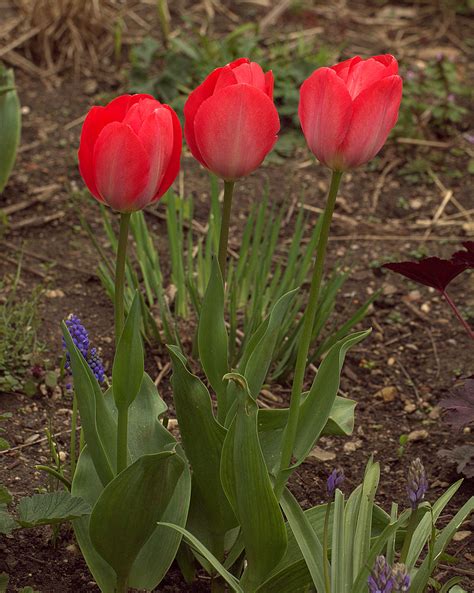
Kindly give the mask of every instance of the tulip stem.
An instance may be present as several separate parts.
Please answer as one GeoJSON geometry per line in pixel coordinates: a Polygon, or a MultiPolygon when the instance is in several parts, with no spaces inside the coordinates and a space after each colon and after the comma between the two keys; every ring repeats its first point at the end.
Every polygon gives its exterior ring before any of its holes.
{"type": "Polygon", "coordinates": [[[227,254],[230,218],[234,185],[235,181],[224,181],[224,194],[222,215],[220,232],[219,249],[218,260],[224,284],[225,284],[225,273],[227,254]]]}
{"type": "Polygon", "coordinates": [[[325,256],[331,222],[334,210],[342,172],[338,171],[333,171],[318,244],[310,291],[308,304],[304,314],[302,334],[299,343],[291,394],[288,421],[284,430],[279,470],[275,483],[275,494],[280,498],[287,479],[285,470],[290,466],[297,432],[301,394],[303,388],[305,372],[308,354],[310,348],[320,289],[323,276],[325,256]]]}
{"type": "Polygon", "coordinates": [[[115,285],[114,301],[115,317],[115,343],[117,347],[124,325],[124,291],[125,277],[126,255],[130,217],[131,213],[121,213],[120,218],[120,227],[117,254],[116,262],[115,285]]]}
{"type": "Polygon", "coordinates": [[[474,332],[471,328],[467,322],[462,316],[454,302],[444,289],[442,294],[446,301],[453,311],[455,315],[460,322],[470,338],[474,340],[474,332]]]}

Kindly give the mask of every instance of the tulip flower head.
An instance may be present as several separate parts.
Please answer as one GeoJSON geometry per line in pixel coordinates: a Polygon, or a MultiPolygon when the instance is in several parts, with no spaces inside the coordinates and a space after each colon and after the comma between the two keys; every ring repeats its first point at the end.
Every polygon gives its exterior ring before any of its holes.
{"type": "Polygon", "coordinates": [[[161,197],[170,186],[178,174],[182,144],[182,134],[180,122],[176,114],[168,105],[163,105],[150,95],[139,94],[119,96],[104,107],[93,107],[88,113],[83,125],[78,156],[80,172],[89,190],[96,199],[121,212],[130,212],[140,210],[161,197]]]}
{"type": "Polygon", "coordinates": [[[310,149],[319,161],[335,171],[343,171],[356,168],[372,159],[381,149],[397,120],[402,93],[402,80],[398,73],[398,63],[392,55],[381,55],[364,60],[357,56],[329,68],[325,67],[317,69],[303,84],[300,91],[299,116],[303,132],[310,149]]]}
{"type": "Polygon", "coordinates": [[[188,145],[194,157],[205,167],[220,177],[228,181],[234,181],[249,174],[259,167],[276,142],[280,124],[278,114],[273,101],[273,75],[271,71],[264,74],[260,65],[245,58],[240,58],[229,64],[213,71],[189,96],[184,107],[185,123],[184,133],[188,145]]]}

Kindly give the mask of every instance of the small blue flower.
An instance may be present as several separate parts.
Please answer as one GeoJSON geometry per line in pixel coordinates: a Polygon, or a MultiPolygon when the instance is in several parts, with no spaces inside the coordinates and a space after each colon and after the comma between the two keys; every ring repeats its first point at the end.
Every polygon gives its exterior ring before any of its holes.
{"type": "Polygon", "coordinates": [[[372,572],[368,579],[369,593],[392,593],[394,584],[392,577],[392,571],[384,556],[377,556],[372,572]]]}
{"type": "Polygon", "coordinates": [[[339,488],[342,484],[345,478],[344,473],[342,469],[334,469],[329,476],[327,480],[327,491],[329,498],[333,499],[336,488],[339,488]]]}
{"type": "MultiPolygon", "coordinates": [[[[92,371],[98,382],[101,383],[105,380],[105,370],[101,359],[96,348],[90,348],[90,342],[88,332],[82,324],[80,319],[76,315],[70,314],[65,322],[72,339],[75,345],[81,353],[92,371]]],[[[66,352],[66,358],[65,369],[70,370],[71,365],[70,354],[63,336],[62,341],[63,347],[66,352]]],[[[65,388],[70,389],[71,385],[68,383],[65,388]]]]}
{"type": "Polygon", "coordinates": [[[408,471],[407,482],[407,492],[410,503],[413,510],[417,508],[420,502],[424,499],[428,486],[425,469],[419,458],[416,458],[411,464],[408,471]]]}

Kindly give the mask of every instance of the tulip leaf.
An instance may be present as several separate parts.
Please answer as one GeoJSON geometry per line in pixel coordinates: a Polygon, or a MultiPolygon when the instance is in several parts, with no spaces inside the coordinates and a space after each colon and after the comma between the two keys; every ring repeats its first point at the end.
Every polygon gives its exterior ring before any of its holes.
{"type": "Polygon", "coordinates": [[[322,362],[319,368],[308,395],[301,404],[299,416],[296,440],[293,454],[297,460],[295,467],[299,465],[304,461],[322,432],[327,423],[334,405],[340,382],[340,376],[346,353],[352,347],[361,341],[370,334],[371,330],[366,330],[349,335],[332,346],[322,362]]]}
{"type": "Polygon", "coordinates": [[[234,592],[239,593],[244,593],[244,590],[240,586],[238,580],[230,573],[226,569],[218,560],[192,533],[181,527],[168,523],[162,522],[158,525],[173,529],[181,533],[195,551],[206,559],[218,574],[224,579],[234,592]]]}
{"type": "Polygon", "coordinates": [[[221,482],[240,524],[248,563],[241,583],[252,590],[263,581],[284,555],[287,544],[287,536],[281,511],[268,474],[258,437],[257,426],[258,406],[250,394],[245,377],[236,373],[230,373],[224,378],[234,381],[237,387],[238,407],[234,418],[224,441],[221,463],[221,482]]]}
{"type": "Polygon", "coordinates": [[[176,452],[165,451],[149,455],[144,455],[120,473],[106,486],[95,505],[90,517],[89,530],[91,541],[98,552],[116,572],[118,583],[127,583],[132,566],[139,553],[156,528],[156,523],[163,517],[184,468],[184,462],[176,452]]]}
{"type": "Polygon", "coordinates": [[[6,185],[16,159],[18,145],[20,141],[21,127],[21,110],[18,95],[15,87],[13,70],[7,69],[0,65],[0,86],[2,87],[0,95],[0,194],[6,185]]]}
{"type": "Polygon", "coordinates": [[[17,521],[23,527],[35,527],[40,525],[55,524],[78,518],[91,513],[91,506],[81,498],[73,496],[68,491],[55,491],[23,498],[20,501],[18,507],[18,516],[17,521]]]}
{"type": "Polygon", "coordinates": [[[116,434],[117,430],[116,423],[105,404],[103,394],[95,377],[84,358],[75,345],[64,322],[62,328],[66,346],[70,356],[72,373],[74,380],[74,387],[81,419],[81,425],[89,451],[98,475],[104,487],[114,477],[116,462],[116,434]]]}
{"type": "MultiPolygon", "coordinates": [[[[146,373],[139,392],[129,409],[129,437],[128,442],[130,458],[134,461],[143,455],[166,451],[175,447],[179,455],[184,459],[184,455],[172,436],[157,419],[166,409],[166,405],[160,397],[154,383],[146,373]]],[[[181,536],[177,533],[161,527],[156,527],[154,532],[141,550],[132,567],[128,586],[138,589],[153,590],[163,578],[172,562],[179,546],[181,536]]],[[[106,561],[97,553],[89,537],[89,517],[84,517],[73,522],[76,538],[90,570],[103,593],[114,593],[116,581],[115,573],[106,561]]],[[[92,507],[101,495],[103,487],[97,475],[88,450],[87,445],[81,453],[72,484],[72,494],[83,497],[92,507]]],[[[191,481],[189,467],[185,464],[184,470],[178,482],[171,500],[162,519],[173,524],[185,525],[189,506],[191,481]]],[[[112,389],[109,389],[104,398],[105,404],[113,416],[117,415],[112,389]]]]}
{"type": "Polygon", "coordinates": [[[211,274],[203,300],[200,313],[198,332],[198,346],[201,363],[210,384],[217,395],[219,412],[219,417],[225,417],[227,408],[226,395],[227,386],[223,380],[223,376],[229,371],[228,358],[228,337],[224,317],[224,286],[218,260],[214,259],[212,265],[211,274]]]}
{"type": "Polygon", "coordinates": [[[275,304],[266,320],[261,325],[250,340],[239,368],[240,373],[246,378],[251,396],[256,399],[258,396],[268,372],[271,363],[274,350],[286,314],[297,293],[297,288],[281,296],[275,304]]]}
{"type": "Polygon", "coordinates": [[[222,448],[227,432],[214,417],[210,395],[205,385],[186,368],[184,358],[177,347],[170,345],[169,350],[172,358],[173,372],[172,381],[174,402],[183,446],[192,469],[193,480],[192,499],[188,528],[194,533],[199,534],[200,538],[216,556],[224,552],[223,540],[226,532],[237,525],[235,516],[222,487],[220,477],[220,465],[222,448]]]}
{"type": "Polygon", "coordinates": [[[141,333],[140,300],[138,291],[136,292],[123,329],[121,336],[120,336],[114,360],[112,373],[113,393],[117,408],[126,410],[132,403],[139,391],[144,375],[144,357],[141,333]]]}
{"type": "Polygon", "coordinates": [[[297,543],[305,560],[317,593],[324,593],[325,589],[325,585],[323,568],[327,560],[324,556],[322,543],[299,504],[287,488],[281,498],[281,504],[297,543]]]}

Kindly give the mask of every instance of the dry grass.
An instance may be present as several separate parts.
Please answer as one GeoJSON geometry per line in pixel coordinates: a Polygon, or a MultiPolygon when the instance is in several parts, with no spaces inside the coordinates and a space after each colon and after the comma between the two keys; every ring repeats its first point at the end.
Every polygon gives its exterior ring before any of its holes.
{"type": "Polygon", "coordinates": [[[26,70],[53,80],[66,70],[73,69],[76,75],[84,74],[90,75],[104,58],[112,56],[121,40],[121,32],[125,24],[125,18],[137,2],[126,0],[12,0],[16,13],[5,25],[9,30],[6,36],[7,42],[0,52],[0,57],[26,70]]]}

